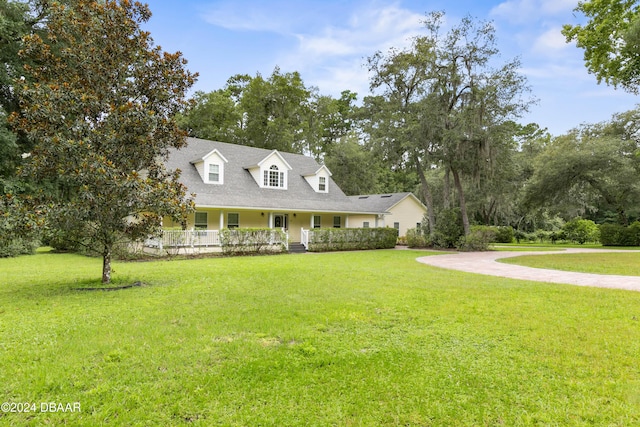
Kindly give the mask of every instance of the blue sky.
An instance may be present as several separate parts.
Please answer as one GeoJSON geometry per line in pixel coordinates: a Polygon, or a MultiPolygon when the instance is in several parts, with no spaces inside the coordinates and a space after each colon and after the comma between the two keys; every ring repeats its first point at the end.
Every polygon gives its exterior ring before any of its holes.
{"type": "Polygon", "coordinates": [[[274,1],[244,0],[146,0],[153,14],[152,18],[144,27],[164,50],[170,52],[181,51],[189,62],[187,67],[200,75],[194,90],[209,92],[223,87],[230,76],[237,74],[261,75],[268,76],[277,65],[284,72],[299,71],[307,87],[316,86],[321,94],[338,97],[343,90],[357,91],[360,101],[368,92],[368,74],[363,62],[375,52],[408,46],[410,38],[423,32],[421,21],[429,11],[445,10],[447,22],[456,23],[465,16],[494,21],[501,61],[506,62],[517,56],[521,59],[522,69],[538,102],[521,121],[525,123],[535,122],[557,136],[583,123],[593,123],[609,119],[613,113],[634,109],[638,102],[637,97],[596,82],[595,77],[587,73],[582,61],[582,51],[565,42],[560,32],[562,25],[579,23],[581,18],[573,12],[578,0],[404,0],[393,1],[371,0],[278,0],[274,1]]]}

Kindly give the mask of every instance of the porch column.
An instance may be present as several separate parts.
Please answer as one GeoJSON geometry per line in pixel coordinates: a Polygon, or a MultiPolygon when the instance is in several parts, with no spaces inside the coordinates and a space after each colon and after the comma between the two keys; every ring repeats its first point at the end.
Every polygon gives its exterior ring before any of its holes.
{"type": "Polygon", "coordinates": [[[221,209],[219,219],[219,231],[222,231],[224,227],[224,213],[221,209]]]}
{"type": "Polygon", "coordinates": [[[345,228],[349,228],[349,215],[346,215],[345,218],[345,228]]]}
{"type": "Polygon", "coordinates": [[[269,212],[268,215],[268,228],[273,229],[274,227],[273,216],[273,212],[269,212]]]}

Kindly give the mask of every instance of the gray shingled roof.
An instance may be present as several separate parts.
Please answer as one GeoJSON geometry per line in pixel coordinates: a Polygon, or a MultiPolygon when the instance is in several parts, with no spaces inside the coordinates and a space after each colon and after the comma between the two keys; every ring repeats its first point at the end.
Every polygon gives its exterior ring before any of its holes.
{"type": "Polygon", "coordinates": [[[413,193],[407,192],[400,193],[392,193],[369,195],[348,196],[348,198],[358,205],[360,209],[379,212],[386,212],[399,202],[413,193]]]}
{"type": "Polygon", "coordinates": [[[195,202],[198,207],[248,208],[297,211],[359,213],[383,213],[387,210],[375,210],[363,209],[363,205],[346,196],[330,177],[328,181],[329,193],[317,193],[308,183],[303,176],[311,171],[316,171],[321,167],[313,158],[302,155],[278,152],[293,169],[287,173],[287,190],[260,188],[246,168],[259,162],[274,151],[194,138],[188,138],[186,147],[179,150],[171,150],[167,164],[168,169],[173,170],[178,169],[182,171],[180,180],[188,189],[188,193],[196,193],[195,202]],[[224,184],[220,185],[204,183],[192,161],[203,157],[216,148],[228,161],[224,166],[224,184]]]}

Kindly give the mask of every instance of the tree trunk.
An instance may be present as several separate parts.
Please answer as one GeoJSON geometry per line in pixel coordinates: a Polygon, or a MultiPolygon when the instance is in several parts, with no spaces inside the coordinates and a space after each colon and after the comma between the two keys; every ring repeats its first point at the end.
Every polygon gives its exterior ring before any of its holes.
{"type": "Polygon", "coordinates": [[[450,170],[447,166],[445,169],[444,181],[443,196],[443,206],[445,210],[447,210],[451,208],[450,197],[450,170]]]}
{"type": "Polygon", "coordinates": [[[103,259],[102,280],[102,284],[109,284],[111,280],[111,246],[105,247],[103,253],[103,259]]]}
{"type": "Polygon", "coordinates": [[[433,237],[435,226],[435,215],[433,205],[433,201],[432,196],[424,171],[418,158],[416,156],[415,162],[419,177],[421,182],[423,195],[427,209],[428,218],[429,222],[429,235],[433,237]]]}
{"type": "Polygon", "coordinates": [[[454,178],[454,182],[458,193],[461,213],[463,225],[465,236],[469,235],[470,230],[470,226],[467,212],[466,208],[466,204],[463,190],[459,174],[457,170],[453,168],[450,168],[454,178]]]}

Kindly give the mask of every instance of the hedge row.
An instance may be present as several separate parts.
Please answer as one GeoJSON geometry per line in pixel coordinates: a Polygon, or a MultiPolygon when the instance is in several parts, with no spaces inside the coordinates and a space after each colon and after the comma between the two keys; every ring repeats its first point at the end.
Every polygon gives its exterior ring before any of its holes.
{"type": "Polygon", "coordinates": [[[616,224],[604,224],[600,225],[600,240],[603,246],[640,246],[640,222],[636,221],[627,227],[616,224]]]}
{"type": "Polygon", "coordinates": [[[414,248],[424,248],[428,247],[443,248],[455,248],[460,250],[473,251],[487,250],[490,243],[511,243],[514,237],[514,231],[512,227],[508,226],[486,226],[476,225],[471,227],[470,234],[465,237],[461,231],[456,234],[453,234],[443,237],[440,230],[435,232],[432,240],[425,228],[407,230],[406,238],[408,246],[414,248]]]}
{"type": "Polygon", "coordinates": [[[350,250],[387,249],[395,247],[398,236],[398,231],[394,228],[321,228],[309,230],[309,241],[308,250],[311,252],[320,252],[350,250]]]}
{"type": "Polygon", "coordinates": [[[239,255],[286,252],[287,248],[287,234],[281,230],[275,229],[260,229],[244,228],[242,229],[225,229],[221,231],[220,236],[222,251],[225,255],[239,255]]]}

